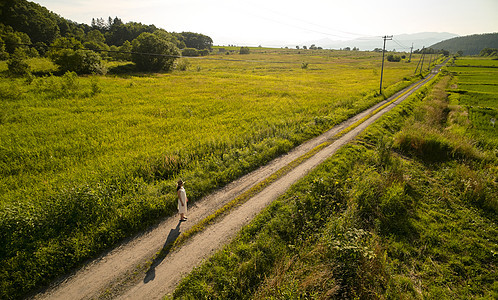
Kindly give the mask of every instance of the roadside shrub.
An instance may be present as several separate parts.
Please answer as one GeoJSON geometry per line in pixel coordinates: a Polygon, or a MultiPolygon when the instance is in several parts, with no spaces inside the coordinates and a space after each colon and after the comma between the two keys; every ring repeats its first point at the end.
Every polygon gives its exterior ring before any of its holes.
{"type": "Polygon", "coordinates": [[[452,148],[449,141],[443,136],[437,132],[413,128],[408,130],[405,130],[395,135],[395,147],[407,154],[418,157],[427,162],[432,163],[445,161],[452,157],[452,148]]]}
{"type": "Polygon", "coordinates": [[[5,100],[18,100],[23,98],[24,96],[24,92],[22,87],[16,82],[1,82],[0,85],[0,99],[5,100]]]}
{"type": "Polygon", "coordinates": [[[458,138],[448,133],[441,133],[436,130],[429,129],[421,124],[417,124],[396,134],[394,138],[394,147],[405,153],[419,158],[428,163],[435,163],[444,162],[453,159],[462,159],[473,160],[482,158],[482,154],[476,149],[472,145],[469,141],[462,137],[458,138]]]}
{"type": "Polygon", "coordinates": [[[496,190],[495,178],[496,174],[493,174],[493,170],[486,168],[476,171],[464,165],[460,165],[455,169],[448,176],[455,184],[457,190],[460,194],[463,201],[484,209],[494,215],[498,214],[498,193],[496,190]]]}
{"type": "Polygon", "coordinates": [[[399,62],[401,61],[401,57],[400,56],[396,56],[392,54],[390,54],[387,56],[387,60],[390,62],[399,62]]]}
{"type": "Polygon", "coordinates": [[[176,69],[180,71],[185,71],[189,68],[190,64],[190,61],[188,59],[184,58],[181,59],[180,58],[176,64],[176,69]]]}
{"type": "Polygon", "coordinates": [[[207,49],[201,49],[203,50],[198,50],[199,55],[201,56],[205,56],[209,55],[209,50],[207,49]]]}
{"type": "Polygon", "coordinates": [[[197,49],[193,48],[186,48],[182,50],[182,56],[196,57],[200,55],[199,51],[197,49]]]}
{"type": "Polygon", "coordinates": [[[52,76],[37,78],[33,81],[33,89],[38,93],[43,95],[47,98],[52,99],[57,99],[67,97],[72,97],[77,95],[79,91],[78,75],[74,72],[66,72],[62,77],[52,76]]]}
{"type": "Polygon", "coordinates": [[[75,72],[79,74],[106,74],[107,70],[102,61],[100,55],[92,51],[84,50],[78,50],[64,49],[52,55],[54,62],[60,67],[61,71],[66,72],[70,71],[75,72]]]}
{"type": "Polygon", "coordinates": [[[89,91],[88,95],[91,96],[96,96],[96,95],[101,93],[102,92],[102,88],[99,84],[99,82],[97,78],[95,77],[93,77],[91,81],[90,93],[89,91]]]}
{"type": "Polygon", "coordinates": [[[16,49],[14,53],[7,62],[8,68],[9,73],[13,76],[24,76],[30,73],[30,68],[28,64],[26,62],[26,56],[22,50],[18,49],[16,49]]]}
{"type": "Polygon", "coordinates": [[[404,235],[409,232],[410,227],[409,218],[409,210],[412,204],[412,199],[406,192],[406,183],[394,183],[387,188],[382,195],[379,203],[380,223],[380,231],[384,234],[388,235],[389,234],[404,235]]]}
{"type": "Polygon", "coordinates": [[[337,298],[344,299],[372,299],[373,296],[382,294],[389,278],[386,268],[385,259],[379,245],[378,239],[371,232],[350,226],[340,221],[331,223],[325,230],[321,242],[325,247],[323,251],[323,261],[336,266],[335,270],[333,270],[333,277],[340,278],[339,283],[339,288],[334,294],[337,298]]]}
{"type": "Polygon", "coordinates": [[[239,51],[239,54],[250,54],[250,50],[249,47],[241,47],[239,51]]]}

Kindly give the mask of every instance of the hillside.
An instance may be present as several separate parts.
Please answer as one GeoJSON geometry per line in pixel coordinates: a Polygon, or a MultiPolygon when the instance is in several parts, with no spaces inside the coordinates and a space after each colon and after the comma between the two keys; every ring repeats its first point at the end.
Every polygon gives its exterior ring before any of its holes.
{"type": "Polygon", "coordinates": [[[477,55],[485,48],[498,48],[498,33],[489,33],[487,34],[480,34],[472,35],[461,37],[457,37],[434,44],[430,48],[438,50],[444,49],[454,53],[461,51],[463,52],[463,55],[477,55]]]}
{"type": "MultiPolygon", "coordinates": [[[[413,43],[414,50],[422,48],[451,38],[458,37],[456,34],[444,32],[422,32],[424,33],[406,34],[394,35],[394,41],[389,41],[386,45],[386,47],[389,51],[395,49],[399,51],[409,51],[413,43]]],[[[313,41],[308,41],[302,45],[314,45],[328,49],[337,49],[349,47],[351,48],[356,47],[363,51],[364,50],[373,50],[376,48],[382,48],[382,39],[379,37],[361,37],[363,38],[345,41],[335,41],[327,38],[313,41]]]]}

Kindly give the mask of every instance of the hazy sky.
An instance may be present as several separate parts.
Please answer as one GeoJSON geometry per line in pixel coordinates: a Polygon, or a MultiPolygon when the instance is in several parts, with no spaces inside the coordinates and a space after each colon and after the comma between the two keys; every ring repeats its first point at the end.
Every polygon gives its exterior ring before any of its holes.
{"type": "Polygon", "coordinates": [[[367,0],[247,0],[243,1],[229,0],[33,0],[67,19],[81,23],[91,24],[92,18],[102,17],[106,20],[117,16],[125,22],[133,21],[149,24],[174,32],[189,31],[205,34],[211,37],[216,45],[225,45],[230,44],[255,46],[259,45],[272,46],[299,45],[305,42],[327,38],[334,40],[346,40],[366,36],[377,36],[424,32],[447,32],[463,35],[482,33],[498,32],[498,0],[424,0],[410,1],[388,0],[381,1],[367,0]]]}

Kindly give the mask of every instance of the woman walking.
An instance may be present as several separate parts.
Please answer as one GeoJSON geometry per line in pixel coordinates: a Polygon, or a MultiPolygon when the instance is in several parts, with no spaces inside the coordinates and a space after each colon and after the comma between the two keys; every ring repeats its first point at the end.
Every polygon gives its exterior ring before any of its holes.
{"type": "Polygon", "coordinates": [[[180,179],[177,183],[178,206],[178,208],[180,215],[180,221],[185,221],[188,219],[184,216],[187,212],[187,205],[188,199],[186,195],[186,192],[183,186],[184,182],[180,179]]]}

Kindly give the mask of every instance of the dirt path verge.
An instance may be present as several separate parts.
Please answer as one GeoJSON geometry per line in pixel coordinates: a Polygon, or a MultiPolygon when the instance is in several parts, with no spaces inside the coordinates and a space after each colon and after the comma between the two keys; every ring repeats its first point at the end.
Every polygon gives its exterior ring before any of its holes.
{"type": "Polygon", "coordinates": [[[189,208],[188,221],[179,223],[178,217],[168,218],[154,228],[133,238],[88,264],[74,274],[62,280],[45,292],[36,296],[35,299],[104,299],[108,298],[133,299],[160,299],[165,295],[172,292],[181,279],[195,267],[221,247],[230,241],[232,237],[258,213],[287,190],[290,186],[332,155],[342,146],[350,141],[368,126],[403,100],[435,75],[431,74],[428,78],[413,85],[395,95],[386,101],[381,102],[321,135],[301,145],[285,155],[274,160],[267,165],[231,183],[224,188],[204,198],[189,208]],[[165,257],[153,259],[157,253],[167,245],[175,241],[179,236],[238,196],[245,192],[282,168],[326,142],[327,146],[272,183],[257,194],[235,208],[216,222],[190,238],[183,244],[169,253],[165,257]]]}

